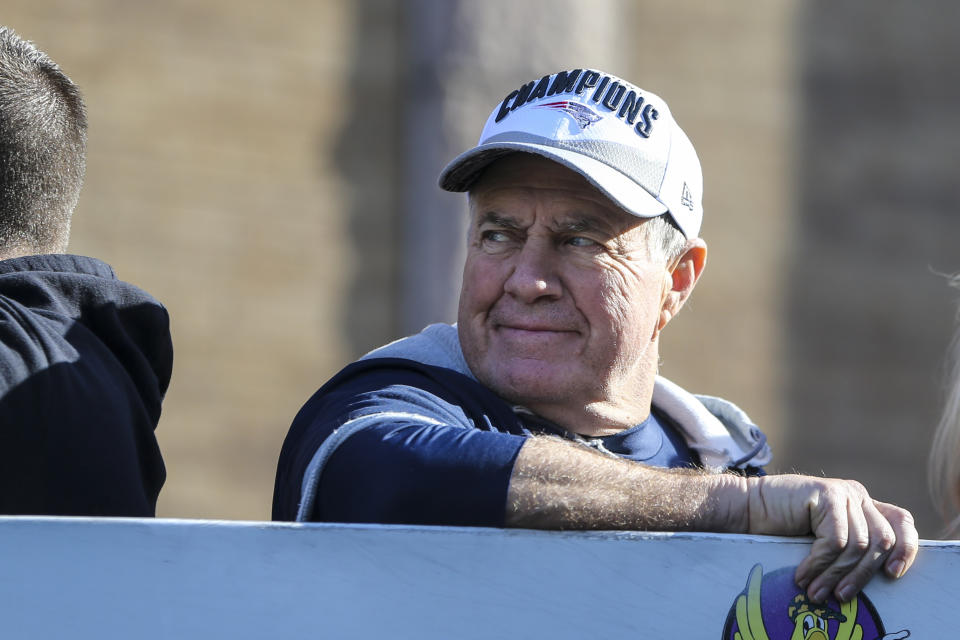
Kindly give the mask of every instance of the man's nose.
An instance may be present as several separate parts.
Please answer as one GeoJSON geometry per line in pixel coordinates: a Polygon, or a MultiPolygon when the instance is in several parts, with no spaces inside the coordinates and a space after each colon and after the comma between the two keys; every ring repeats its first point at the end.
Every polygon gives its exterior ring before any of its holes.
{"type": "Polygon", "coordinates": [[[529,239],[513,259],[513,268],[504,285],[504,290],[522,302],[531,303],[543,298],[554,299],[561,297],[562,289],[558,271],[560,257],[555,248],[545,241],[538,239],[529,239]]]}

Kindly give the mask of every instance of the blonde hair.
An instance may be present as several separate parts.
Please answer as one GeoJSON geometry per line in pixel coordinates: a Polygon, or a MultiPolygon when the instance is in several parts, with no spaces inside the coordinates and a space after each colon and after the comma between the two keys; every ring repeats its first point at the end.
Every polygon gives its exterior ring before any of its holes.
{"type": "MultiPolygon", "coordinates": [[[[929,458],[928,473],[928,482],[934,504],[946,524],[943,534],[947,537],[956,537],[960,532],[960,328],[949,346],[947,388],[947,393],[942,414],[935,433],[929,458]]],[[[960,274],[951,277],[951,286],[960,289],[960,274]]]]}

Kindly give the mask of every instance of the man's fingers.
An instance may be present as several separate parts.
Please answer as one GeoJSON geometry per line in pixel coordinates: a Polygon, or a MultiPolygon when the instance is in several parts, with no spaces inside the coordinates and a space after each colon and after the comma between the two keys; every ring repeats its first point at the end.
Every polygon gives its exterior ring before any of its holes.
{"type": "Polygon", "coordinates": [[[894,505],[874,500],[874,505],[890,525],[895,536],[895,542],[885,564],[885,572],[892,578],[899,578],[911,567],[916,557],[919,545],[919,539],[912,514],[908,511],[894,505]]]}
{"type": "MultiPolygon", "coordinates": [[[[810,516],[812,533],[816,536],[809,555],[799,565],[795,574],[795,581],[800,587],[805,589],[824,574],[824,573],[846,549],[850,524],[846,501],[833,498],[828,491],[824,491],[815,505],[812,506],[810,516]]],[[[817,585],[818,589],[823,585],[817,585]]]]}
{"type": "Polygon", "coordinates": [[[824,497],[824,507],[829,506],[836,518],[846,520],[845,535],[844,528],[840,522],[827,527],[825,522],[813,530],[816,538],[808,558],[810,562],[808,572],[805,577],[809,579],[809,584],[804,586],[813,601],[823,602],[840,583],[859,567],[871,545],[871,534],[876,524],[867,520],[883,519],[874,507],[872,519],[868,517],[861,505],[864,499],[855,493],[853,495],[845,494],[838,496],[828,492],[824,497]]]}
{"type": "Polygon", "coordinates": [[[849,505],[852,519],[860,515],[865,528],[860,539],[856,540],[852,537],[846,549],[825,574],[835,586],[811,584],[810,592],[820,601],[824,601],[832,590],[839,601],[847,602],[860,591],[883,564],[894,546],[896,538],[893,528],[884,516],[876,507],[873,500],[867,497],[863,500],[849,505]]]}
{"type": "Polygon", "coordinates": [[[891,577],[900,577],[914,561],[918,546],[918,536],[910,513],[896,506],[872,500],[858,483],[848,483],[843,488],[847,493],[837,492],[835,486],[825,490],[811,514],[811,523],[816,539],[807,558],[799,566],[796,575],[797,582],[814,601],[823,601],[833,592],[839,601],[848,601],[862,589],[882,565],[891,577]]]}

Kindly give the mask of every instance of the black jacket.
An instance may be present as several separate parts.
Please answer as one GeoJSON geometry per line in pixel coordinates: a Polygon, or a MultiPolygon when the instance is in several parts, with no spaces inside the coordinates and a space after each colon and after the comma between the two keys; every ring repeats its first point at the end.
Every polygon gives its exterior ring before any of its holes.
{"type": "Polygon", "coordinates": [[[172,371],[172,347],[167,312],[159,302],[137,287],[118,280],[109,265],[95,259],[69,255],[39,255],[0,261],[0,514],[88,515],[93,516],[152,516],[166,473],[154,432],[172,371]]]}

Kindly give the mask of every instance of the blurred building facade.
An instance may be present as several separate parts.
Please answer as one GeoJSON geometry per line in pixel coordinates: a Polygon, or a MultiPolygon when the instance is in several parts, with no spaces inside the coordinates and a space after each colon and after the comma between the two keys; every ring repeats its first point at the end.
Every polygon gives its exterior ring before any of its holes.
{"type": "Polygon", "coordinates": [[[436,321],[453,319],[465,228],[465,199],[436,189],[436,174],[448,160],[474,142],[491,107],[513,87],[545,73],[582,66],[602,67],[664,97],[698,149],[705,174],[705,236],[710,248],[709,266],[690,304],[665,333],[662,373],[694,390],[728,397],[744,406],[772,438],[776,456],[772,468],[861,478],[877,496],[913,508],[926,538],[937,533],[924,486],[925,455],[937,410],[942,357],[953,325],[953,301],[937,271],[960,272],[951,240],[959,230],[957,187],[950,162],[958,142],[954,44],[929,1],[930,12],[859,3],[703,3],[695,1],[449,0],[290,0],[269,5],[221,0],[160,2],[9,0],[3,20],[57,59],[86,94],[91,125],[87,182],[74,222],[72,251],[100,257],[168,304],[176,349],[174,377],[158,433],[169,471],[159,510],[164,516],[267,519],[276,457],[294,413],[327,377],[362,352],[436,321]]]}

